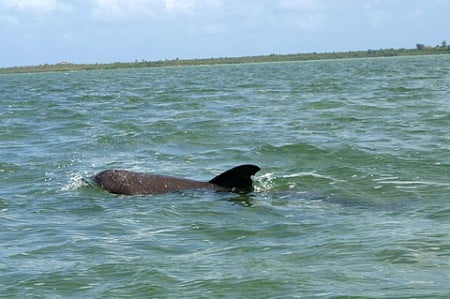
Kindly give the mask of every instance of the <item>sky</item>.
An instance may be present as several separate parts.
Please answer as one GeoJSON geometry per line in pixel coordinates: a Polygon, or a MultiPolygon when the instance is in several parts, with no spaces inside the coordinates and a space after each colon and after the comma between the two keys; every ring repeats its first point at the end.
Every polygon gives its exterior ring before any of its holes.
{"type": "Polygon", "coordinates": [[[62,62],[79,63],[105,63],[173,59],[210,58],[278,54],[286,54],[396,48],[415,48],[417,43],[435,46],[445,41],[450,45],[450,0],[145,0],[0,0],[0,67],[51,64],[62,62]]]}

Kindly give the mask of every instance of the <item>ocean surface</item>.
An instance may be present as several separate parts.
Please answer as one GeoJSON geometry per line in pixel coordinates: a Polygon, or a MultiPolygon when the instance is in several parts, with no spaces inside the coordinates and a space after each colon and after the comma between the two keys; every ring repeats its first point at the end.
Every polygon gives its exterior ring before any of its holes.
{"type": "Polygon", "coordinates": [[[0,75],[0,298],[342,298],[355,296],[373,298],[450,298],[450,55],[432,56],[185,67],[151,68],[6,75],[0,75]],[[258,164],[261,168],[254,178],[255,192],[242,194],[193,190],[154,196],[119,196],[104,192],[89,180],[92,175],[104,169],[116,168],[208,180],[227,169],[243,163],[258,164]]]}

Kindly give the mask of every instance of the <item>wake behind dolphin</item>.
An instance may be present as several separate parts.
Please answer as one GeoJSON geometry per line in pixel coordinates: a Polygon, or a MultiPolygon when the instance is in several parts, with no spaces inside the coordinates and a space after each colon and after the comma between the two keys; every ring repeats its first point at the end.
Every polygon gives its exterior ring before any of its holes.
{"type": "Polygon", "coordinates": [[[93,181],[105,190],[111,193],[129,195],[140,195],[161,194],[175,191],[179,191],[193,189],[209,189],[221,191],[238,192],[249,192],[253,191],[252,181],[251,177],[261,169],[257,165],[245,164],[233,168],[226,171],[215,177],[209,181],[199,181],[162,175],[158,175],[122,170],[106,170],[97,174],[92,177],[93,181]]]}

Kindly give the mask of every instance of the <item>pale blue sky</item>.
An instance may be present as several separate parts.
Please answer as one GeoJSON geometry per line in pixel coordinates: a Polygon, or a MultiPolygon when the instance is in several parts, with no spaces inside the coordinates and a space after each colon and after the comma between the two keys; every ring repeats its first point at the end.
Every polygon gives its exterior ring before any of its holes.
{"type": "Polygon", "coordinates": [[[0,0],[0,67],[11,66],[50,64],[66,61],[76,63],[104,63],[120,61],[148,60],[221,57],[316,52],[359,50],[387,48],[414,48],[417,43],[435,46],[445,40],[450,44],[450,0],[254,0],[45,0],[0,0]]]}

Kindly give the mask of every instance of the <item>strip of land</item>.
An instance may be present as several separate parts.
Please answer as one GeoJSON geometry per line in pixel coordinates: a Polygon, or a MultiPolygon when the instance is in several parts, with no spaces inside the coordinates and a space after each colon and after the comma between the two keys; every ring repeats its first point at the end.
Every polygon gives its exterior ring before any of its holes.
{"type": "Polygon", "coordinates": [[[55,64],[45,64],[34,66],[24,66],[0,68],[0,74],[25,73],[68,71],[94,70],[107,69],[132,68],[153,67],[186,66],[228,64],[251,63],[274,62],[303,61],[312,60],[340,59],[359,58],[400,56],[431,55],[450,54],[450,46],[439,46],[435,47],[431,47],[412,49],[387,49],[360,51],[320,53],[289,54],[283,55],[276,54],[256,56],[195,59],[179,59],[152,61],[119,62],[103,64],[75,64],[67,62],[62,62],[55,64]]]}

